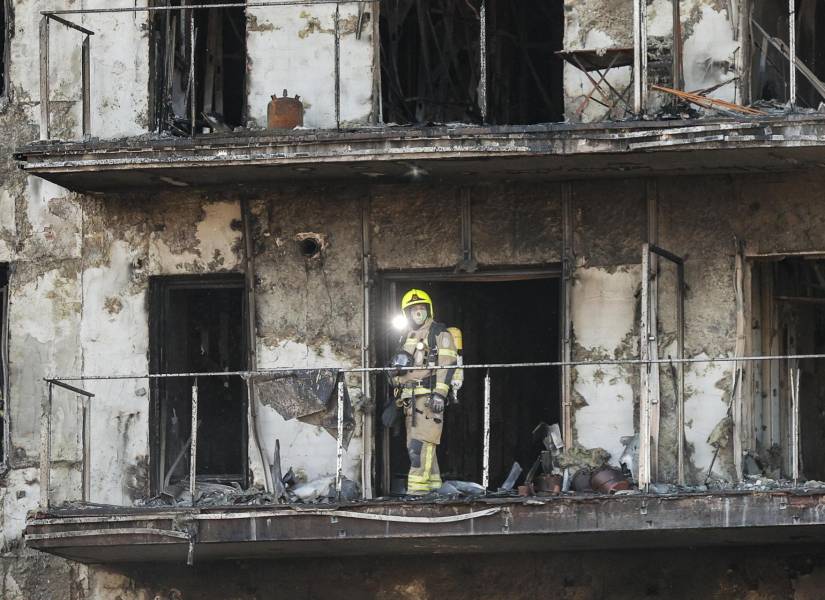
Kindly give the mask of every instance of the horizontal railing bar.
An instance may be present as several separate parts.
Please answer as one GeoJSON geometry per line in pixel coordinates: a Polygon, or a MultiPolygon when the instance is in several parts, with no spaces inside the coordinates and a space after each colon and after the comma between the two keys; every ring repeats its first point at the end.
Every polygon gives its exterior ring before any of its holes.
{"type": "MultiPolygon", "coordinates": [[[[745,362],[758,362],[779,360],[825,359],[825,354],[797,354],[792,355],[758,356],[735,357],[731,356],[704,358],[667,358],[643,360],[639,359],[600,359],[581,361],[526,362],[522,363],[499,363],[464,365],[458,368],[467,370],[472,369],[527,368],[594,366],[624,366],[684,364],[736,363],[745,362]]],[[[324,370],[332,370],[344,373],[372,373],[443,369],[448,367],[355,367],[351,368],[331,366],[323,367],[286,367],[241,371],[171,373],[108,375],[67,376],[44,378],[45,382],[72,381],[153,379],[233,376],[248,377],[259,375],[270,375],[293,372],[312,372],[324,370]]]]}
{"type": "Polygon", "coordinates": [[[41,15],[53,17],[55,15],[113,13],[125,13],[171,11],[197,9],[228,8],[253,8],[279,6],[341,4],[353,3],[357,1],[364,1],[371,4],[378,3],[383,0],[272,0],[259,2],[210,4],[174,6],[117,7],[109,8],[87,9],[72,9],[48,11],[41,11],[41,15]]]}

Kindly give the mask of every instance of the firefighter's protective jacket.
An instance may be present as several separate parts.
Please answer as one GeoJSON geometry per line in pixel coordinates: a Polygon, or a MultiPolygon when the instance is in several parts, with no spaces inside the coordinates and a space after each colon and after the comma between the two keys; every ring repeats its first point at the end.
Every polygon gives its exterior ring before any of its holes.
{"type": "Polygon", "coordinates": [[[407,421],[408,437],[439,445],[443,424],[443,413],[434,413],[429,406],[429,400],[432,395],[437,393],[446,399],[450,391],[450,386],[457,359],[456,347],[452,336],[445,326],[428,319],[419,329],[410,331],[402,341],[402,350],[413,356],[413,366],[422,368],[403,372],[393,378],[394,385],[400,389],[400,400],[403,404],[407,421]]]}

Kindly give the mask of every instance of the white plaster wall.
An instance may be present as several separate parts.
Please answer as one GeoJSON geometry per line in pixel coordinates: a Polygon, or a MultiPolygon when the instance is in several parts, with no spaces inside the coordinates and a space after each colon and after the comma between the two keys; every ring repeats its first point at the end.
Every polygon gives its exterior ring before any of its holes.
{"type": "MultiPolygon", "coordinates": [[[[138,135],[148,132],[149,54],[149,17],[147,12],[129,12],[127,13],[93,14],[82,15],[81,23],[96,33],[91,40],[91,55],[92,135],[101,138],[112,138],[138,135]]],[[[147,0],[84,0],[83,8],[124,8],[140,6],[147,6],[147,0]]]]}
{"type": "MultiPolygon", "coordinates": [[[[148,113],[148,35],[146,27],[147,13],[64,15],[67,19],[95,32],[90,41],[91,55],[91,135],[102,138],[112,138],[145,133],[148,113]]],[[[52,21],[50,25],[50,92],[53,138],[76,139],[81,136],[81,46],[83,35],[52,21]]],[[[39,125],[39,25],[41,11],[82,8],[76,3],[68,3],[63,0],[45,0],[41,2],[16,2],[14,6],[15,35],[12,39],[10,84],[15,88],[19,100],[26,102],[31,122],[39,125]]],[[[145,0],[85,0],[81,5],[85,9],[145,6],[145,0]]]]}
{"type": "MultiPolygon", "coordinates": [[[[262,447],[267,458],[274,456],[275,438],[280,440],[282,469],[285,473],[290,467],[303,470],[309,480],[335,475],[337,452],[337,440],[323,428],[304,423],[296,419],[286,421],[271,407],[258,405],[262,447]]],[[[327,345],[320,353],[299,342],[285,341],[274,347],[258,343],[259,367],[264,369],[284,367],[315,368],[329,367],[344,368],[353,366],[337,357],[327,345]]],[[[344,475],[360,484],[360,469],[362,445],[361,428],[361,412],[354,411],[356,419],[355,432],[344,455],[343,468],[344,475]]],[[[355,399],[358,389],[349,388],[351,399],[355,399]]],[[[255,449],[250,445],[250,457],[255,449]]]]}
{"type": "MultiPolygon", "coordinates": [[[[691,464],[705,474],[713,461],[714,448],[708,442],[708,437],[720,421],[725,418],[730,399],[724,384],[731,382],[731,363],[697,363],[686,369],[685,376],[686,397],[685,402],[685,438],[692,451],[691,464]]],[[[724,471],[722,461],[716,461],[713,472],[724,479],[729,479],[734,475],[724,471]]],[[[709,358],[707,354],[702,353],[694,358],[709,358]]]]}
{"type": "MultiPolygon", "coordinates": [[[[738,32],[738,2],[734,1],[726,6],[716,0],[682,0],[680,5],[683,36],[683,54],[685,90],[700,90],[734,79],[737,67],[741,68],[741,55],[738,32]],[[730,16],[728,6],[734,7],[734,14],[730,16]]],[[[564,47],[569,50],[632,47],[632,21],[628,17],[633,11],[626,5],[619,5],[612,0],[566,0],[567,16],[564,47]],[[623,10],[624,20],[618,19],[617,9],[623,10]]],[[[586,94],[592,90],[592,85],[583,72],[566,63],[564,77],[564,91],[567,115],[570,120],[588,122],[602,119],[607,110],[592,100],[581,115],[578,110],[586,94]]],[[[672,3],[668,0],[653,0],[648,2],[647,28],[649,37],[658,36],[672,38],[672,3]]],[[[617,90],[623,90],[632,81],[632,67],[611,70],[608,79],[617,90]]],[[[708,96],[736,102],[737,89],[736,83],[730,83],[713,92],[708,96]]],[[[649,112],[657,112],[671,97],[653,91],[649,98],[649,112]]],[[[591,73],[597,80],[599,74],[591,73]]],[[[627,97],[632,101],[632,91],[627,97]]]]}
{"type": "MultiPolygon", "coordinates": [[[[267,106],[273,94],[282,95],[283,89],[287,89],[290,96],[300,95],[305,107],[304,126],[310,128],[335,128],[335,5],[324,4],[317,6],[293,6],[248,8],[247,52],[248,56],[248,103],[250,119],[256,126],[267,127],[267,106]]],[[[372,107],[372,71],[373,59],[371,23],[366,21],[363,28],[361,39],[356,39],[354,24],[357,20],[358,2],[340,4],[340,33],[341,123],[362,124],[367,123],[372,107]]]]}
{"type": "MultiPolygon", "coordinates": [[[[581,267],[577,269],[572,290],[572,318],[577,350],[575,359],[582,359],[581,352],[586,350],[587,358],[628,358],[626,348],[629,335],[637,328],[635,323],[636,297],[641,279],[639,265],[633,265],[615,269],[591,268],[581,267]]],[[[621,437],[633,435],[635,431],[634,414],[634,395],[628,368],[619,366],[588,366],[574,368],[574,392],[587,404],[576,409],[574,419],[574,434],[576,443],[586,448],[601,447],[611,453],[611,463],[616,464],[622,452],[621,437]]]]}

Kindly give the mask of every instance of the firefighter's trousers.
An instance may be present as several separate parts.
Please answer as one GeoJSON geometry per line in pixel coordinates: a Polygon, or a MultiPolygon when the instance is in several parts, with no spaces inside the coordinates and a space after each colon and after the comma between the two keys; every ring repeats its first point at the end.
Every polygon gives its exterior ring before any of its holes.
{"type": "Polygon", "coordinates": [[[437,447],[440,442],[443,426],[443,413],[434,413],[428,405],[429,395],[417,395],[405,411],[406,415],[406,423],[407,445],[411,466],[408,476],[407,493],[411,495],[422,495],[440,488],[442,484],[436,453],[437,447]],[[413,408],[416,412],[413,418],[413,408]]]}
{"type": "Polygon", "coordinates": [[[407,494],[412,495],[423,495],[439,489],[442,485],[436,451],[438,447],[433,443],[412,439],[408,443],[408,450],[411,464],[407,484],[407,494]]]}

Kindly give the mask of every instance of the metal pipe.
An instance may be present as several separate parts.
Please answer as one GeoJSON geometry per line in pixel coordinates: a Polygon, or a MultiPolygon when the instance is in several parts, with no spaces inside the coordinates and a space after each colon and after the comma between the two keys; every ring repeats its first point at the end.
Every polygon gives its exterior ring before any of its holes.
{"type": "Polygon", "coordinates": [[[89,397],[85,396],[81,396],[82,428],[82,444],[81,448],[83,456],[82,473],[82,499],[85,503],[90,501],[90,491],[91,483],[90,479],[91,469],[91,450],[90,446],[91,434],[91,419],[89,401],[89,397]]]}
{"type": "Polygon", "coordinates": [[[91,135],[90,127],[91,121],[91,107],[90,72],[91,68],[90,63],[90,35],[87,34],[84,38],[82,44],[81,76],[82,82],[82,133],[84,137],[91,135]]]}
{"type": "Polygon", "coordinates": [[[341,83],[340,60],[340,4],[335,4],[334,20],[335,20],[333,29],[334,33],[334,78],[335,112],[336,128],[340,130],[341,124],[341,83]]]}
{"type": "Polygon", "coordinates": [[[633,74],[634,106],[634,115],[639,116],[642,112],[642,97],[641,76],[642,72],[641,47],[641,3],[646,0],[634,0],[633,5],[633,39],[634,51],[633,74]]]}
{"type": "Polygon", "coordinates": [[[198,380],[195,378],[192,388],[191,423],[190,462],[190,479],[189,486],[191,505],[195,506],[196,480],[197,458],[197,441],[198,419],[198,380]]]}
{"type": "Polygon", "coordinates": [[[47,396],[41,405],[40,452],[40,506],[42,510],[48,510],[50,505],[50,467],[51,453],[50,449],[51,437],[51,414],[53,398],[53,390],[54,384],[48,381],[48,387],[47,396]]]}
{"type": "Polygon", "coordinates": [[[82,33],[87,36],[94,35],[95,32],[55,15],[55,13],[41,12],[41,15],[45,16],[46,18],[54,20],[67,27],[73,29],[82,33]]]}
{"type": "MultiPolygon", "coordinates": [[[[243,250],[245,285],[246,301],[246,344],[248,364],[253,372],[257,372],[257,331],[256,274],[254,256],[254,243],[252,237],[251,215],[247,198],[242,196],[240,200],[243,234],[243,250]]],[[[268,457],[265,456],[258,431],[258,415],[254,383],[252,377],[245,377],[248,407],[252,440],[263,470],[265,489],[269,492],[273,492],[275,488],[268,457]]]]}
{"type": "Polygon", "coordinates": [[[796,57],[796,11],[795,4],[796,0],[788,0],[789,10],[789,103],[791,107],[795,107],[797,100],[797,80],[796,57]]]}
{"type": "MultiPolygon", "coordinates": [[[[354,0],[283,0],[279,1],[271,1],[240,3],[229,3],[207,4],[176,6],[141,6],[91,9],[73,9],[49,11],[41,11],[41,15],[48,16],[74,14],[127,13],[169,11],[195,9],[232,8],[252,8],[286,6],[298,6],[340,4],[352,2],[354,0]]],[[[380,4],[383,0],[362,0],[370,4],[380,4]]]]}
{"type": "Polygon", "coordinates": [[[52,379],[45,380],[49,383],[65,389],[74,393],[91,398],[95,396],[94,394],[80,388],[63,383],[60,380],[52,379]]]}
{"type": "Polygon", "coordinates": [[[792,478],[795,485],[798,483],[800,472],[800,458],[799,454],[800,436],[799,408],[800,369],[797,363],[790,366],[789,373],[791,388],[792,411],[791,418],[791,446],[792,478]]]}
{"type": "Polygon", "coordinates": [[[335,481],[336,497],[339,501],[341,497],[342,481],[343,457],[343,447],[344,407],[344,377],[342,373],[341,379],[338,383],[337,390],[337,425],[336,448],[336,477],[335,481]]]}
{"type": "Polygon", "coordinates": [[[50,107],[49,96],[50,92],[49,85],[49,17],[43,16],[40,21],[39,30],[39,55],[40,62],[39,66],[40,90],[40,140],[46,140],[50,139],[50,107]]]}
{"type": "Polygon", "coordinates": [[[190,65],[189,80],[190,102],[190,117],[191,121],[190,128],[190,134],[193,139],[196,135],[197,103],[196,93],[195,60],[196,35],[194,14],[194,10],[189,10],[189,16],[190,38],[190,65]]]}
{"type": "Polygon", "coordinates": [[[677,480],[680,485],[685,485],[685,370],[683,361],[685,350],[685,299],[684,264],[677,264],[677,280],[678,284],[677,301],[677,357],[680,361],[677,367],[677,426],[678,439],[677,444],[677,480]]]}
{"type": "MultiPolygon", "coordinates": [[[[649,372],[651,365],[646,362],[640,369],[640,391],[639,424],[640,447],[639,452],[639,480],[637,485],[646,492],[650,482],[651,457],[649,372]]],[[[649,290],[650,268],[650,244],[643,244],[642,265],[640,343],[640,352],[643,360],[647,362],[649,356],[649,290]]]]}
{"type": "Polygon", "coordinates": [[[480,28],[480,75],[478,95],[478,101],[483,123],[487,122],[488,111],[487,88],[488,83],[487,64],[487,4],[486,0],[482,0],[481,3],[479,16],[480,28]]]}
{"type": "MultiPolygon", "coordinates": [[[[825,358],[825,354],[795,354],[790,355],[750,356],[741,357],[723,356],[708,358],[687,358],[683,359],[673,358],[649,359],[605,359],[572,361],[505,363],[488,363],[468,365],[462,365],[462,369],[532,368],[545,367],[610,366],[666,365],[673,364],[703,364],[749,362],[768,362],[776,360],[801,359],[821,360],[825,358]]],[[[311,372],[323,370],[334,370],[344,373],[378,373],[402,371],[420,370],[420,367],[390,368],[392,367],[344,368],[332,365],[309,368],[301,368],[287,367],[249,371],[191,372],[189,373],[150,374],[108,375],[55,377],[43,380],[46,382],[94,380],[107,380],[162,379],[185,377],[221,377],[232,376],[249,377],[257,375],[267,375],[311,372]]]]}
{"type": "MultiPolygon", "coordinates": [[[[367,368],[370,361],[370,287],[371,283],[370,278],[370,200],[368,195],[362,205],[361,219],[362,237],[362,328],[361,363],[362,367],[367,368]]],[[[374,425],[375,403],[371,402],[372,409],[364,412],[363,421],[363,429],[362,438],[363,448],[362,471],[362,486],[364,498],[373,498],[373,452],[375,436],[372,435],[374,425]]],[[[362,391],[364,398],[371,399],[371,380],[369,372],[362,372],[362,391]]]]}
{"type": "MultiPolygon", "coordinates": [[[[572,183],[562,183],[562,194],[563,229],[562,238],[562,307],[561,314],[562,350],[562,360],[567,363],[572,361],[572,293],[574,262],[573,235],[573,200],[572,183]]],[[[572,423],[572,368],[566,364],[562,369],[562,417],[563,435],[565,447],[569,449],[573,446],[572,423]]]]}
{"type": "Polygon", "coordinates": [[[483,462],[482,485],[485,489],[489,488],[490,441],[491,403],[491,382],[490,373],[488,369],[484,379],[484,417],[483,430],[483,462]]]}

